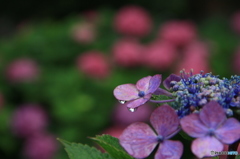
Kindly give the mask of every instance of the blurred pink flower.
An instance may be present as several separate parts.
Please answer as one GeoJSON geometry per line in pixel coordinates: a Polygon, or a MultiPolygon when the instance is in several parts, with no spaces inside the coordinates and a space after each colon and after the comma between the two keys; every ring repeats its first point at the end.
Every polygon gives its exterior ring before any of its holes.
{"type": "Polygon", "coordinates": [[[169,41],[173,44],[177,46],[180,46],[185,45],[190,42],[196,38],[197,34],[196,28],[194,24],[188,21],[172,20],[174,21],[171,21],[164,23],[161,27],[159,31],[159,35],[161,39],[162,38],[169,41]]]}
{"type": "Polygon", "coordinates": [[[12,117],[11,125],[13,133],[20,137],[28,137],[35,134],[40,132],[44,130],[47,125],[48,120],[47,119],[46,113],[39,105],[33,104],[25,104],[27,105],[23,105],[16,109],[13,114],[12,117]]]}
{"type": "Polygon", "coordinates": [[[113,57],[115,62],[120,65],[123,66],[127,67],[136,66],[140,64],[142,60],[143,46],[135,40],[131,39],[123,39],[121,40],[116,42],[113,47],[113,57]]]}
{"type": "Polygon", "coordinates": [[[74,40],[80,43],[84,44],[88,44],[94,42],[94,41],[96,38],[96,30],[93,24],[85,22],[78,24],[77,25],[73,27],[72,35],[74,40]]]}
{"type": "Polygon", "coordinates": [[[162,71],[168,69],[173,63],[176,60],[177,56],[176,48],[170,43],[165,41],[161,41],[159,42],[155,42],[146,47],[146,48],[144,52],[144,56],[142,57],[143,61],[143,63],[151,68],[162,71]]]}
{"type": "Polygon", "coordinates": [[[119,32],[128,35],[139,36],[143,36],[148,35],[152,27],[152,20],[150,16],[147,11],[140,7],[136,6],[128,6],[121,8],[115,17],[114,24],[115,29],[119,32]]]}
{"type": "Polygon", "coordinates": [[[113,125],[115,126],[112,126],[106,129],[101,133],[103,134],[107,134],[117,138],[119,138],[119,137],[122,133],[125,128],[125,127],[117,125],[113,125]]]}
{"type": "Polygon", "coordinates": [[[233,69],[236,73],[240,73],[240,47],[239,47],[233,56],[233,60],[232,58],[233,62],[233,69]]]}
{"type": "Polygon", "coordinates": [[[177,74],[180,70],[185,69],[187,73],[188,72],[192,69],[193,69],[195,74],[199,73],[202,69],[204,72],[208,72],[211,70],[209,64],[209,58],[210,54],[209,53],[209,49],[206,44],[196,41],[187,45],[185,49],[183,50],[184,52],[183,58],[178,64],[175,71],[177,74]]]}
{"type": "Polygon", "coordinates": [[[184,50],[183,50],[185,55],[187,56],[191,56],[192,54],[196,54],[205,58],[208,59],[210,55],[209,46],[208,47],[207,43],[199,41],[192,41],[192,42],[185,46],[184,50]]]}
{"type": "Polygon", "coordinates": [[[58,147],[58,144],[56,139],[54,136],[47,134],[39,134],[32,136],[27,139],[24,145],[23,150],[23,155],[29,159],[52,159],[56,152],[58,147]]]}
{"type": "Polygon", "coordinates": [[[24,82],[36,80],[38,78],[40,70],[37,64],[34,60],[26,58],[20,58],[22,59],[18,59],[9,64],[9,65],[6,70],[6,75],[9,80],[13,82],[24,82]]]}
{"type": "Polygon", "coordinates": [[[131,112],[127,109],[126,103],[124,104],[117,103],[119,104],[115,105],[115,108],[112,115],[113,122],[117,125],[127,126],[133,123],[134,122],[144,122],[149,120],[151,113],[153,110],[150,104],[145,104],[137,109],[138,110],[133,113],[131,112]]]}
{"type": "Polygon", "coordinates": [[[235,12],[231,18],[231,26],[234,31],[239,34],[240,34],[240,11],[237,11],[236,14],[235,12]]]}
{"type": "Polygon", "coordinates": [[[80,55],[77,60],[77,66],[80,71],[90,76],[90,77],[97,78],[106,78],[110,73],[110,68],[106,58],[105,57],[101,52],[97,51],[88,51],[90,52],[86,52],[80,55]]]}

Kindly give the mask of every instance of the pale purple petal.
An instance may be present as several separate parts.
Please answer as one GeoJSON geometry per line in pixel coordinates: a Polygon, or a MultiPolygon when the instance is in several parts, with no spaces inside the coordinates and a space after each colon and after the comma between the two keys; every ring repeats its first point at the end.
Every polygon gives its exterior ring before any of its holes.
{"type": "Polygon", "coordinates": [[[205,156],[211,156],[211,151],[217,151],[219,152],[223,150],[224,146],[221,142],[214,137],[206,136],[207,137],[199,138],[195,139],[192,143],[191,148],[192,151],[197,157],[202,158],[205,156]]]}
{"type": "Polygon", "coordinates": [[[161,83],[162,76],[158,74],[156,75],[155,75],[150,79],[148,91],[147,89],[146,94],[150,93],[154,93],[159,87],[161,83]]]}
{"type": "Polygon", "coordinates": [[[160,143],[159,147],[155,155],[155,159],[180,159],[182,155],[183,151],[183,144],[179,141],[166,140],[162,143],[160,143]]]}
{"type": "Polygon", "coordinates": [[[164,137],[166,137],[169,135],[170,135],[175,132],[178,128],[179,124],[179,120],[177,115],[174,109],[171,107],[167,105],[162,105],[154,110],[152,114],[151,113],[150,121],[152,125],[155,129],[158,134],[164,137]]]}
{"type": "Polygon", "coordinates": [[[166,78],[163,82],[164,87],[168,89],[170,89],[170,82],[172,81],[176,81],[177,82],[181,80],[181,77],[177,75],[173,74],[172,74],[166,78]]]}
{"type": "Polygon", "coordinates": [[[128,102],[127,107],[130,108],[135,108],[140,106],[144,104],[151,98],[151,94],[149,94],[145,96],[144,97],[133,100],[128,102]]]}
{"type": "Polygon", "coordinates": [[[224,109],[215,101],[211,101],[205,105],[199,115],[199,116],[201,120],[207,127],[215,129],[220,125],[226,120],[226,117],[224,109]]]}
{"type": "Polygon", "coordinates": [[[239,139],[240,139],[240,125],[239,121],[234,118],[230,118],[226,120],[221,127],[218,128],[215,132],[216,137],[221,141],[226,144],[231,144],[239,139]]]}
{"type": "Polygon", "coordinates": [[[190,114],[190,115],[183,117],[180,121],[181,126],[184,131],[185,132],[190,136],[195,138],[200,137],[201,137],[205,136],[208,132],[208,128],[203,124],[199,118],[199,114],[190,114]]]}
{"type": "Polygon", "coordinates": [[[138,97],[138,91],[135,85],[131,84],[122,84],[124,85],[120,85],[115,88],[113,92],[114,96],[119,100],[129,101],[130,100],[137,99],[138,97]]]}
{"type": "Polygon", "coordinates": [[[136,86],[138,90],[146,92],[148,90],[149,86],[150,80],[152,77],[150,76],[146,76],[148,77],[145,77],[137,81],[136,86]]]}
{"type": "Polygon", "coordinates": [[[125,129],[122,134],[119,138],[120,143],[123,148],[131,155],[136,158],[144,158],[150,155],[150,154],[156,146],[158,144],[157,139],[157,137],[153,130],[150,127],[150,126],[144,123],[140,122],[137,122],[132,124],[125,129]]]}

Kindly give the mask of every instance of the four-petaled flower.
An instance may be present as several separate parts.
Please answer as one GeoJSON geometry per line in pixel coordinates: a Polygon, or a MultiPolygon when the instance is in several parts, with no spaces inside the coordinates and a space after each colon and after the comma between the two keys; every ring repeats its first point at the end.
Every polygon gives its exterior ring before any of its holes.
{"type": "Polygon", "coordinates": [[[156,130],[157,134],[151,129],[149,125],[141,122],[137,122],[132,124],[124,130],[121,136],[119,137],[120,143],[125,150],[131,155],[136,158],[144,158],[150,155],[150,154],[154,149],[158,143],[160,143],[157,151],[155,155],[155,159],[179,159],[183,152],[183,144],[179,141],[167,140],[179,132],[179,120],[177,115],[174,109],[167,105],[162,105],[154,110],[150,117],[150,121],[152,126],[156,130]]]}
{"type": "Polygon", "coordinates": [[[154,92],[159,88],[161,81],[161,75],[158,74],[153,76],[148,76],[143,78],[138,81],[137,81],[136,85],[132,84],[125,84],[117,86],[114,90],[114,95],[118,100],[123,101],[129,101],[129,104],[128,102],[127,107],[132,108],[137,108],[137,107],[142,105],[148,101],[151,97],[154,92]]]}
{"type": "Polygon", "coordinates": [[[227,119],[223,108],[215,101],[211,101],[203,107],[199,114],[194,113],[187,116],[181,119],[180,123],[182,127],[182,128],[186,133],[192,137],[197,138],[192,142],[192,146],[191,147],[192,151],[197,157],[201,158],[205,156],[211,156],[210,152],[213,151],[218,151],[218,152],[223,150],[223,144],[231,144],[240,139],[240,125],[239,121],[234,118],[229,118],[227,119]]]}

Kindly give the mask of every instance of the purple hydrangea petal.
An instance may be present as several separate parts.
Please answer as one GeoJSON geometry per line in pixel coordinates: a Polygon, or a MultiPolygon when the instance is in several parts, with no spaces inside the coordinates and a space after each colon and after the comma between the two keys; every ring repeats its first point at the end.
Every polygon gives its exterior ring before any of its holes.
{"type": "Polygon", "coordinates": [[[156,146],[158,144],[157,139],[157,137],[155,133],[150,127],[150,126],[144,123],[140,122],[137,122],[132,124],[125,129],[122,134],[119,138],[120,143],[123,148],[131,155],[136,158],[144,158],[150,155],[150,154],[156,146]]]}
{"type": "Polygon", "coordinates": [[[150,93],[154,93],[159,87],[161,83],[162,76],[158,74],[156,75],[155,75],[150,79],[148,91],[147,89],[146,94],[150,93]]]}
{"type": "Polygon", "coordinates": [[[170,89],[170,82],[172,81],[176,81],[177,82],[181,80],[181,77],[177,75],[173,74],[172,74],[166,78],[163,82],[164,87],[168,89],[170,89]]]}
{"type": "Polygon", "coordinates": [[[137,81],[136,86],[138,90],[146,92],[148,90],[149,86],[150,79],[153,77],[149,76],[146,76],[148,77],[145,77],[137,81]]]}
{"type": "Polygon", "coordinates": [[[199,138],[195,139],[192,143],[191,148],[192,151],[197,157],[202,158],[205,156],[211,156],[211,151],[217,151],[219,152],[223,150],[224,146],[221,142],[214,137],[206,136],[207,137],[199,138]]]}
{"type": "Polygon", "coordinates": [[[114,96],[119,100],[122,100],[127,101],[132,100],[138,98],[138,91],[135,85],[133,84],[122,84],[124,85],[120,85],[115,88],[113,92],[114,96]]]}
{"type": "Polygon", "coordinates": [[[163,88],[159,88],[152,94],[157,95],[159,95],[172,96],[172,94],[166,90],[162,89],[163,88]]]}
{"type": "Polygon", "coordinates": [[[226,116],[223,108],[215,101],[211,101],[205,105],[199,115],[199,116],[201,120],[207,127],[215,129],[220,125],[226,120],[226,116]]]}
{"type": "Polygon", "coordinates": [[[231,144],[237,140],[240,139],[240,125],[239,121],[234,118],[230,118],[226,120],[221,127],[218,128],[215,132],[216,137],[221,141],[226,144],[231,144]]]}
{"type": "Polygon", "coordinates": [[[181,126],[184,131],[189,135],[192,137],[197,138],[197,137],[201,137],[205,136],[208,132],[208,128],[203,124],[199,118],[199,114],[190,114],[190,115],[183,117],[180,121],[181,126]]]}
{"type": "Polygon", "coordinates": [[[151,98],[151,94],[149,94],[141,98],[139,98],[135,100],[129,101],[127,105],[128,108],[135,108],[140,106],[144,104],[151,98]]]}
{"type": "Polygon", "coordinates": [[[162,143],[160,143],[159,147],[155,155],[155,159],[180,159],[182,155],[183,151],[183,144],[179,141],[166,140],[162,143]]]}
{"type": "Polygon", "coordinates": [[[173,133],[178,129],[179,123],[179,119],[174,109],[171,107],[167,105],[162,105],[154,110],[152,114],[151,113],[150,121],[152,125],[155,129],[158,134],[164,137],[168,137],[167,136],[172,134],[173,133]]]}

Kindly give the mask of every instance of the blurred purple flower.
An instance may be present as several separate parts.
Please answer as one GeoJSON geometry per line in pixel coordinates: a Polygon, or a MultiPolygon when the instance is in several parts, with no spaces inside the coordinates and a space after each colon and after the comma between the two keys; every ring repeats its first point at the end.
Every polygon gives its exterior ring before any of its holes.
{"type": "Polygon", "coordinates": [[[54,136],[47,134],[39,134],[32,136],[26,140],[25,144],[24,145],[23,152],[24,156],[25,156],[29,159],[52,159],[54,155],[57,150],[58,145],[56,140],[54,136]]]}
{"type": "Polygon", "coordinates": [[[143,122],[148,120],[151,114],[152,110],[152,106],[146,103],[143,106],[143,107],[138,108],[136,112],[134,113],[132,113],[126,109],[122,109],[127,105],[127,103],[122,105],[123,104],[118,103],[115,107],[114,111],[112,115],[112,118],[115,125],[127,126],[131,124],[131,123],[138,122],[143,122]]]}
{"type": "Polygon", "coordinates": [[[211,156],[211,151],[217,151],[219,152],[223,150],[224,144],[231,144],[239,139],[240,139],[240,125],[239,121],[234,118],[231,118],[227,119],[223,108],[215,101],[211,101],[203,107],[199,114],[194,113],[189,115],[182,118],[180,122],[183,130],[189,135],[192,137],[197,138],[192,142],[192,146],[191,147],[192,151],[197,157],[201,158],[205,156],[211,156]]]}
{"type": "Polygon", "coordinates": [[[34,60],[25,58],[21,58],[23,59],[18,59],[12,62],[8,67],[6,71],[6,75],[9,80],[13,82],[21,82],[32,81],[36,79],[39,75],[39,68],[37,64],[34,60]]]}
{"type": "Polygon", "coordinates": [[[148,101],[149,101],[153,93],[159,88],[161,81],[161,75],[158,74],[153,76],[148,76],[143,78],[138,81],[137,81],[136,85],[132,84],[125,84],[117,86],[114,90],[114,95],[118,100],[123,101],[123,104],[125,101],[129,101],[129,103],[127,105],[128,108],[136,108],[142,105],[148,101]]]}
{"type": "Polygon", "coordinates": [[[175,135],[179,130],[179,120],[177,115],[174,109],[167,105],[162,105],[153,111],[150,118],[151,125],[153,126],[157,134],[151,129],[149,125],[141,122],[137,122],[132,124],[124,130],[123,134],[119,138],[121,146],[131,155],[136,158],[144,158],[150,155],[159,142],[160,144],[157,151],[155,155],[155,159],[168,159],[166,158],[176,159],[180,158],[183,152],[183,144],[179,141],[173,141],[168,139],[175,135]]]}
{"type": "Polygon", "coordinates": [[[38,133],[44,130],[47,124],[47,118],[46,113],[40,106],[32,104],[29,104],[22,106],[15,110],[14,114],[13,112],[11,127],[12,126],[13,133],[21,137],[28,137],[31,135],[35,135],[33,134],[38,133]]]}

